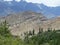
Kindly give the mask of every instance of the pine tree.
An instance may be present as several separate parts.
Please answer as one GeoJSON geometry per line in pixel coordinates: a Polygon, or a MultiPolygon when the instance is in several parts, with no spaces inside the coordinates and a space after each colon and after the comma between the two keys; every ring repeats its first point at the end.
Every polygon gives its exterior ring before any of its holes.
{"type": "Polygon", "coordinates": [[[32,35],[35,35],[35,30],[33,28],[32,35]]]}
{"type": "Polygon", "coordinates": [[[43,32],[43,28],[39,28],[39,30],[38,34],[42,33],[43,32]]]}
{"type": "Polygon", "coordinates": [[[32,35],[32,33],[33,32],[29,31],[29,35],[32,35]]]}
{"type": "Polygon", "coordinates": [[[41,32],[41,29],[39,27],[39,31],[38,34],[42,33],[41,32]]]}
{"type": "Polygon", "coordinates": [[[5,36],[10,35],[9,27],[7,21],[6,23],[6,19],[4,22],[0,24],[0,35],[1,35],[5,36]]]}

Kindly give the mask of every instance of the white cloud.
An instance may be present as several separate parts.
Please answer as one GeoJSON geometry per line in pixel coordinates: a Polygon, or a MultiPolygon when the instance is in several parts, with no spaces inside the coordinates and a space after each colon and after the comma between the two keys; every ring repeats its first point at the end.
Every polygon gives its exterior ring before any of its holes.
{"type": "Polygon", "coordinates": [[[60,6],[60,0],[25,0],[28,2],[38,3],[42,3],[48,6],[53,7],[60,6]]]}
{"type": "MultiPolygon", "coordinates": [[[[38,4],[43,3],[45,5],[52,7],[60,6],[60,0],[26,0],[24,1],[35,3],[40,3],[38,4]]],[[[14,0],[18,2],[21,0],[14,0]]],[[[7,1],[13,1],[11,0],[4,0],[7,1]]]]}
{"type": "Polygon", "coordinates": [[[18,2],[21,0],[14,0],[18,2]]]}

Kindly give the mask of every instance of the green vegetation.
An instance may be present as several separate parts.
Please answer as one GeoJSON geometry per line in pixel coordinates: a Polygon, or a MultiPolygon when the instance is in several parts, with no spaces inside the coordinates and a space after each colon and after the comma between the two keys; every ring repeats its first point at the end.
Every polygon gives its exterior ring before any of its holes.
{"type": "Polygon", "coordinates": [[[49,28],[47,32],[46,30],[44,33],[43,28],[39,28],[39,32],[36,34],[35,35],[35,30],[33,28],[33,31],[31,31],[24,33],[25,36],[23,40],[19,39],[21,38],[17,36],[12,36],[9,30],[9,27],[7,22],[5,20],[4,22],[0,24],[0,45],[60,45],[60,30],[55,30],[54,28],[53,32],[51,28],[51,31],[49,28]]]}
{"type": "Polygon", "coordinates": [[[23,44],[21,39],[19,37],[15,36],[13,36],[10,34],[9,27],[6,21],[4,21],[4,22],[0,24],[0,45],[22,45],[23,44]]]}

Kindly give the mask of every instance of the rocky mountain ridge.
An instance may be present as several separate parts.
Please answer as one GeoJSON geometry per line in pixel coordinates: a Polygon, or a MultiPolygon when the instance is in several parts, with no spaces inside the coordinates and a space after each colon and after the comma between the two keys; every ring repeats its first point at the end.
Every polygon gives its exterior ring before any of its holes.
{"type": "Polygon", "coordinates": [[[0,3],[0,16],[5,16],[11,13],[16,13],[26,11],[30,11],[39,12],[40,14],[40,12],[44,14],[45,16],[49,18],[53,17],[58,16],[60,15],[60,6],[56,7],[49,7],[43,4],[33,3],[31,2],[29,3],[24,0],[19,1],[21,2],[16,2],[15,0],[11,1],[5,1],[1,0],[0,3]]]}
{"type": "Polygon", "coordinates": [[[12,34],[15,35],[19,35],[19,36],[25,32],[30,31],[32,31],[34,29],[36,32],[37,33],[39,29],[39,28],[43,28],[45,32],[48,28],[56,29],[60,29],[60,17],[58,17],[50,19],[46,18],[42,13],[38,13],[31,11],[24,11],[26,12],[15,13],[17,14],[13,13],[15,14],[9,14],[8,16],[0,18],[0,22],[4,21],[5,20],[9,23],[10,27],[8,28],[10,29],[12,34]]]}

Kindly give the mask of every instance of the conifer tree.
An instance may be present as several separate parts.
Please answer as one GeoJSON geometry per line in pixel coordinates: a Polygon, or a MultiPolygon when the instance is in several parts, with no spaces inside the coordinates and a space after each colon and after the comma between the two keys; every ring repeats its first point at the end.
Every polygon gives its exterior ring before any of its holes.
{"type": "Polygon", "coordinates": [[[0,35],[1,35],[5,36],[10,35],[9,27],[7,21],[6,23],[6,19],[4,22],[0,24],[0,35]]]}
{"type": "Polygon", "coordinates": [[[35,35],[35,30],[33,28],[32,35],[35,35]]]}

